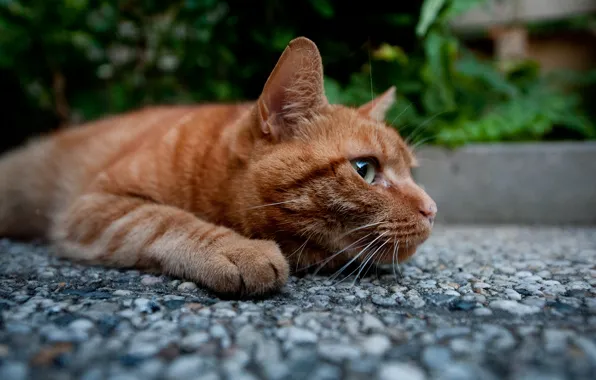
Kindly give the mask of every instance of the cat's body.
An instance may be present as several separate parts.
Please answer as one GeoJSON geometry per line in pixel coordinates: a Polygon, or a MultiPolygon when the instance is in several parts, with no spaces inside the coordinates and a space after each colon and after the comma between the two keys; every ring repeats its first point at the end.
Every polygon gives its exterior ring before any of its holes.
{"type": "Polygon", "coordinates": [[[393,89],[358,109],[328,104],[323,93],[321,60],[315,45],[304,37],[291,42],[270,77],[259,100],[251,104],[154,107],[89,123],[39,140],[7,154],[0,161],[0,236],[23,238],[44,237],[56,244],[58,254],[77,260],[113,266],[153,269],[192,280],[218,293],[257,294],[274,290],[285,284],[289,271],[288,259],[296,268],[342,265],[350,260],[391,262],[408,258],[430,233],[436,205],[411,179],[409,171],[415,160],[397,133],[381,121],[393,98],[393,89]]]}

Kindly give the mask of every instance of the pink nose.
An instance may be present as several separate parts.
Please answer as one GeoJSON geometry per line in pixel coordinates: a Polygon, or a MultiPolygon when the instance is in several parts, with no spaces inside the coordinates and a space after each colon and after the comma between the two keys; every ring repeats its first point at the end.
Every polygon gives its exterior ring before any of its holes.
{"type": "Polygon", "coordinates": [[[431,224],[433,222],[437,212],[437,207],[435,202],[429,199],[421,203],[419,210],[422,215],[427,218],[431,221],[431,224]]]}

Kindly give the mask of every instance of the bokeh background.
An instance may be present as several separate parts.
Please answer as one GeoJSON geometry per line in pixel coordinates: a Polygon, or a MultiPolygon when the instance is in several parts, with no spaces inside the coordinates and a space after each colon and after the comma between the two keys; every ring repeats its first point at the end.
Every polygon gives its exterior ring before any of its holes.
{"type": "Polygon", "coordinates": [[[596,138],[595,22],[593,1],[542,1],[542,6],[528,5],[523,10],[516,0],[490,1],[510,13],[474,15],[488,5],[486,0],[380,1],[352,2],[328,0],[310,0],[291,2],[272,0],[241,1],[237,0],[0,0],[0,92],[3,100],[0,147],[3,151],[31,136],[150,104],[213,101],[232,101],[256,98],[274,64],[289,40],[302,34],[317,42],[324,59],[328,96],[333,103],[360,104],[394,84],[398,90],[398,102],[388,119],[416,144],[428,143],[455,146],[472,142],[558,140],[583,140],[596,138]]]}

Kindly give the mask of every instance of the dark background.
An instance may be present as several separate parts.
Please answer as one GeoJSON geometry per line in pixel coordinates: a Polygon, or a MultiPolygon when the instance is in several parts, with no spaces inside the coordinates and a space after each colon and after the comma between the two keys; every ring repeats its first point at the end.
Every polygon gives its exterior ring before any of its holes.
{"type": "MultiPolygon", "coordinates": [[[[0,3],[0,89],[3,105],[0,151],[6,150],[31,136],[150,104],[254,99],[258,96],[269,73],[289,40],[298,36],[306,36],[317,43],[323,57],[330,100],[350,104],[358,104],[371,99],[371,75],[375,94],[395,84],[398,89],[398,102],[389,121],[409,134],[422,124],[415,134],[418,141],[455,145],[473,141],[491,141],[594,138],[596,132],[588,116],[591,105],[587,105],[581,91],[563,92],[545,86],[538,64],[524,61],[503,72],[490,60],[491,48],[481,36],[465,44],[448,29],[447,24],[458,2],[448,1],[423,34],[416,34],[423,1],[381,1],[351,2],[328,0],[312,0],[299,2],[220,0],[125,0],[121,1],[63,0],[5,0],[0,3]],[[485,57],[468,54],[475,43],[484,49],[485,57]],[[553,111],[544,116],[543,108],[553,111]]],[[[587,73],[572,83],[592,83],[587,73]]]]}

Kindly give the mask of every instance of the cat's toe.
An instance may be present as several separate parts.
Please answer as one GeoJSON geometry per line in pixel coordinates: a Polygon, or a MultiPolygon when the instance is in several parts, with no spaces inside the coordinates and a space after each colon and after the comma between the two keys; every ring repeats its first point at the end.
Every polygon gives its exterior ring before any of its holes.
{"type": "Polygon", "coordinates": [[[289,265],[276,244],[270,241],[253,240],[248,244],[236,247],[227,252],[226,256],[238,269],[241,285],[240,294],[250,296],[260,295],[279,290],[286,282],[289,275],[289,265]]]}

